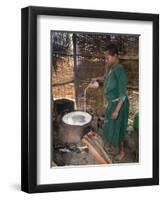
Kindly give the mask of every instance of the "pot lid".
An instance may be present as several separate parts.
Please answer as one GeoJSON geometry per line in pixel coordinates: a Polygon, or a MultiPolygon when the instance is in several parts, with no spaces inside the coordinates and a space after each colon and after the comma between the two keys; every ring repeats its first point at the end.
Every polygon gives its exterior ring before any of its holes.
{"type": "Polygon", "coordinates": [[[80,126],[82,126],[90,122],[92,118],[92,117],[89,113],[81,111],[75,111],[68,113],[64,115],[62,119],[65,124],[80,126]]]}

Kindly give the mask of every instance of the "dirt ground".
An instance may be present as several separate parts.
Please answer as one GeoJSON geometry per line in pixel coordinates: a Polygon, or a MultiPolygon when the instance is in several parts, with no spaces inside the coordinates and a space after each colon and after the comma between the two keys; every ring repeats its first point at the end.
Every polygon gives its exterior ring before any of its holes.
{"type": "MultiPolygon", "coordinates": [[[[56,143],[56,144],[53,145],[53,160],[52,165],[55,166],[59,166],[88,165],[92,165],[99,164],[94,157],[88,147],[83,150],[78,150],[83,147],[84,147],[84,143],[80,142],[76,144],[61,144],[57,143],[57,138],[55,139],[56,143]]],[[[126,154],[123,160],[119,161],[116,160],[115,157],[118,153],[118,147],[116,147],[110,146],[108,142],[104,137],[102,133],[102,130],[99,130],[98,135],[98,141],[99,139],[101,145],[111,159],[113,163],[134,163],[139,162],[138,147],[137,139],[138,135],[139,134],[135,132],[130,130],[126,132],[125,145],[125,150],[126,154]]]]}

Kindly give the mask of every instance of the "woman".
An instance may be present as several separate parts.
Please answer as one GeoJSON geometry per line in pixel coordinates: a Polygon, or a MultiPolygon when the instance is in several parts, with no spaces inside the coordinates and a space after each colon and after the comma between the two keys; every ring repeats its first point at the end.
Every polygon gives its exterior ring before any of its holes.
{"type": "MultiPolygon", "coordinates": [[[[128,80],[127,73],[122,64],[119,63],[118,52],[117,46],[113,44],[109,44],[105,49],[105,55],[106,61],[108,65],[108,71],[105,76],[104,79],[104,93],[108,103],[107,110],[106,108],[103,129],[103,133],[109,143],[115,146],[119,146],[119,152],[115,159],[119,160],[119,161],[123,159],[125,155],[124,140],[126,130],[128,123],[129,101],[128,102],[127,91],[127,78],[128,80]]],[[[96,78],[96,80],[101,78],[99,77],[100,78],[96,78]]]]}

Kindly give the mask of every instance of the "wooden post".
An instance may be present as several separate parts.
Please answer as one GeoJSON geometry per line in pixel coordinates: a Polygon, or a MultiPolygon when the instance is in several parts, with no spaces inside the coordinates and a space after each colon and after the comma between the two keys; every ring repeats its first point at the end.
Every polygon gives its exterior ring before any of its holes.
{"type": "Polygon", "coordinates": [[[78,73],[77,58],[77,54],[76,50],[77,52],[76,45],[76,35],[74,32],[72,36],[73,44],[73,54],[74,68],[74,77],[75,91],[76,105],[78,108],[79,104],[79,100],[78,102],[79,98],[79,84],[78,73]]]}

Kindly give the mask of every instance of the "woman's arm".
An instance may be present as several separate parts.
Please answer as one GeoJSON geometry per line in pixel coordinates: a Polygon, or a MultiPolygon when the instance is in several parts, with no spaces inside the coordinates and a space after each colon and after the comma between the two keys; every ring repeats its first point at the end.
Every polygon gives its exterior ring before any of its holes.
{"type": "Polygon", "coordinates": [[[123,104],[124,100],[122,99],[121,98],[118,102],[116,107],[112,114],[112,119],[117,119],[117,118],[119,114],[119,112],[123,104]]]}
{"type": "Polygon", "coordinates": [[[127,76],[127,72],[123,69],[125,68],[120,67],[115,73],[116,76],[118,81],[118,97],[119,99],[115,108],[115,109],[112,114],[112,119],[117,119],[118,116],[121,108],[126,97],[127,85],[127,81],[128,77],[127,76]]]}

